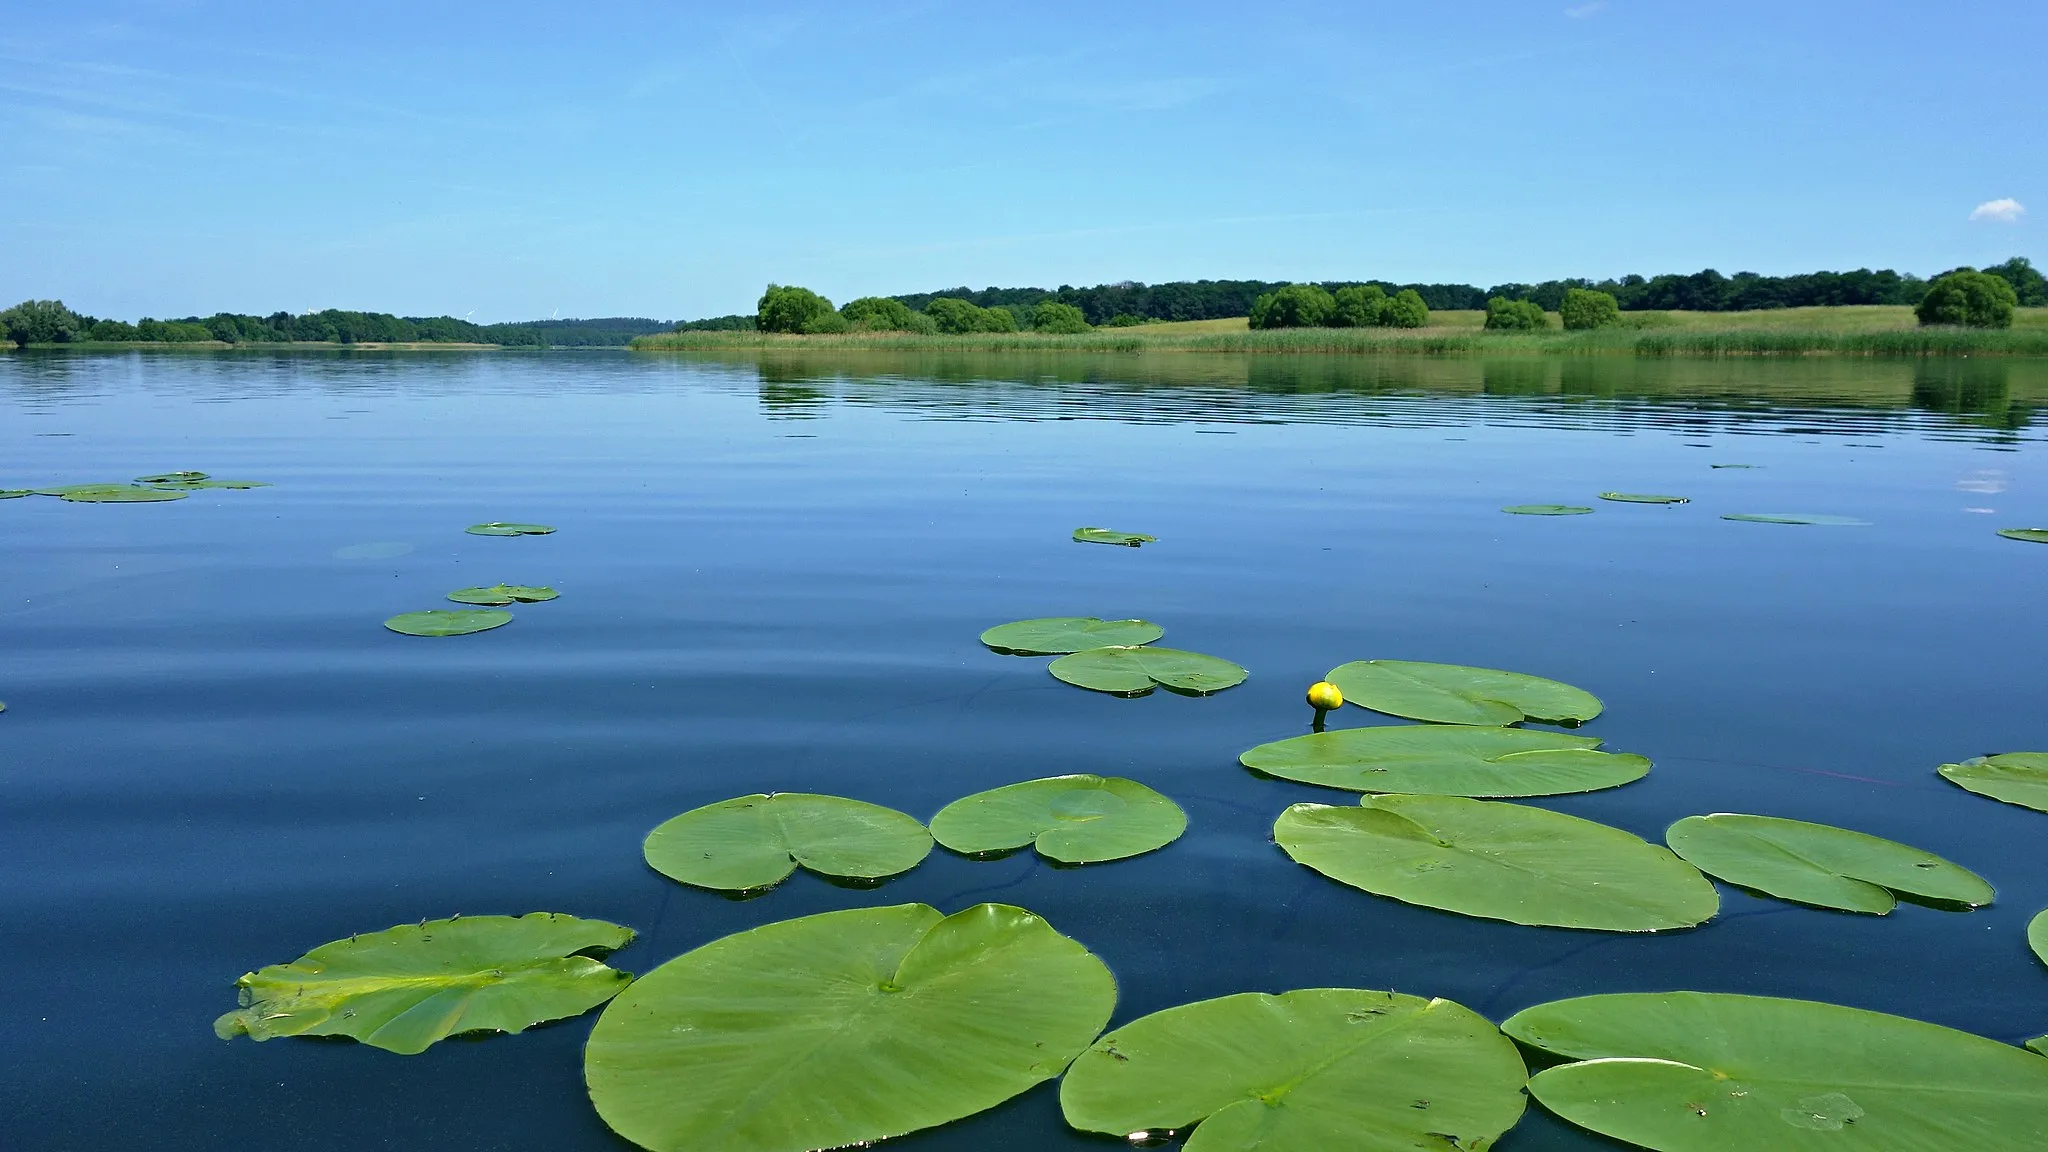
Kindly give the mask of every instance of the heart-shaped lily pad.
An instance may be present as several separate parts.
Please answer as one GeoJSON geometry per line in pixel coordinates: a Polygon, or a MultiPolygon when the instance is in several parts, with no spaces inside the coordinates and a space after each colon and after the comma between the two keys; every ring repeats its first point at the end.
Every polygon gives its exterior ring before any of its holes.
{"type": "Polygon", "coordinates": [[[500,522],[489,522],[469,526],[465,530],[468,534],[503,537],[552,534],[557,530],[551,526],[536,524],[500,522]]]}
{"type": "Polygon", "coordinates": [[[1337,685],[1347,702],[1375,711],[1413,719],[1445,723],[1507,726],[1528,719],[1556,723],[1577,724],[1598,716],[1603,708],[1599,698],[1567,684],[1526,674],[1450,664],[1392,660],[1351,661],[1330,671],[1324,679],[1337,685]]]}
{"type": "Polygon", "coordinates": [[[1666,842],[1678,855],[1702,871],[1723,881],[1802,904],[1879,915],[1888,914],[1896,905],[1895,892],[1949,904],[1977,907],[1993,902],[1993,889],[1981,877],[1943,858],[1897,842],[1841,828],[1775,817],[1723,813],[1683,818],[1666,830],[1666,842]]]}
{"type": "Polygon", "coordinates": [[[1740,513],[1723,515],[1721,519],[1731,521],[1789,525],[1847,526],[1865,526],[1869,521],[1847,516],[1806,513],[1740,513]]]}
{"type": "Polygon", "coordinates": [[[923,825],[897,810],[847,798],[800,793],[745,795],[699,808],[665,821],[647,836],[643,852],[649,865],[673,879],[698,887],[730,891],[760,890],[779,883],[800,865],[823,876],[872,881],[909,871],[926,857],[934,841],[923,825]]]}
{"type": "Polygon", "coordinates": [[[55,496],[71,502],[117,503],[164,502],[188,498],[189,492],[128,484],[101,483],[63,486],[36,490],[37,494],[55,496]]]}
{"type": "Polygon", "coordinates": [[[1021,620],[993,627],[983,632],[979,638],[984,645],[1000,653],[1019,655],[1059,655],[1107,646],[1132,646],[1148,644],[1162,637],[1165,630],[1152,622],[1137,619],[1105,620],[1093,617],[1057,617],[1021,620]]]}
{"type": "Polygon", "coordinates": [[[450,593],[447,599],[460,603],[490,606],[498,606],[516,603],[532,603],[549,601],[558,598],[558,591],[548,586],[517,586],[500,584],[495,586],[462,588],[450,593]]]}
{"type": "Polygon", "coordinates": [[[615,924],[554,913],[534,913],[523,916],[482,916],[426,921],[328,943],[287,964],[270,966],[242,976],[237,982],[243,1007],[220,1017],[214,1028],[223,1039],[245,1034],[259,1041],[281,1036],[344,1036],[400,1054],[415,1054],[448,1035],[482,1031],[515,1033],[540,1022],[578,1015],[616,995],[632,977],[595,959],[630,943],[635,932],[615,924]]]}
{"type": "Polygon", "coordinates": [[[1638,755],[1601,752],[1598,738],[1513,728],[1466,725],[1437,724],[1381,726],[1307,734],[1257,746],[1240,755],[1243,766],[1271,776],[1359,792],[1449,795],[1476,797],[1530,797],[1592,791],[1629,783],[1647,774],[1652,762],[1638,755]]]}
{"type": "Polygon", "coordinates": [[[2048,543],[2048,528],[2009,528],[1998,530],[1997,534],[2002,537],[2018,541],[2048,543]]]}
{"type": "Polygon", "coordinates": [[[386,629],[408,635],[427,637],[442,637],[466,635],[495,629],[511,622],[513,618],[510,613],[492,609],[474,609],[448,610],[434,609],[401,614],[384,621],[386,629]]]}
{"type": "Polygon", "coordinates": [[[2048,752],[2015,752],[1971,758],[1960,763],[1943,764],[1937,769],[1940,775],[1966,790],[2004,802],[2048,812],[2048,752]]]}
{"type": "Polygon", "coordinates": [[[1591,507],[1559,504],[1523,504],[1503,507],[1501,511],[1510,514],[1540,516],[1567,516],[1589,514],[1595,510],[1591,507]]]}
{"type": "Polygon", "coordinates": [[[1598,497],[1605,501],[1666,505],[1689,503],[1689,497],[1661,494],[1601,492],[1598,497]]]}
{"type": "Polygon", "coordinates": [[[1515,1124],[1523,1112],[1526,1069],[1516,1047],[1493,1024],[1457,1003],[1379,991],[1321,987],[1279,994],[1243,993],[1166,1009],[1112,1029],[1077,1058],[1060,1085],[1061,1110],[1074,1128],[1121,1137],[1198,1128],[1186,1147],[1211,1152],[1319,1152],[1326,1149],[1484,1149],[1515,1124]]]}
{"type": "Polygon", "coordinates": [[[1207,695],[1241,684],[1249,674],[1243,667],[1213,656],[1167,648],[1143,646],[1108,646],[1069,654],[1050,662],[1050,673],[1064,682],[1097,691],[1128,697],[1148,695],[1156,685],[1184,695],[1207,695]]]}
{"type": "Polygon", "coordinates": [[[1156,850],[1178,838],[1186,830],[1187,816],[1173,801],[1144,785],[1128,779],[1077,774],[1012,784],[972,795],[949,804],[933,817],[930,827],[932,838],[952,851],[968,854],[996,853],[1034,844],[1039,854],[1061,863],[1080,864],[1116,860],[1156,850]]]}
{"type": "Polygon", "coordinates": [[[1072,538],[1075,542],[1087,542],[1134,547],[1138,547],[1147,543],[1156,542],[1157,538],[1150,535],[1120,531],[1096,527],[1084,527],[1074,530],[1072,538]]]}

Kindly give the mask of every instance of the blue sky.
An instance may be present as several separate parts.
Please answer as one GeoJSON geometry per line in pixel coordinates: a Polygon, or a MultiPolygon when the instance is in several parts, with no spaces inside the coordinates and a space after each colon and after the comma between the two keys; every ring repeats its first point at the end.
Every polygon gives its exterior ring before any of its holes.
{"type": "Polygon", "coordinates": [[[750,309],[766,281],[806,284],[835,299],[948,287],[1226,278],[1498,282],[1634,272],[1892,267],[1924,273],[2021,254],[2047,264],[2048,160],[2039,75],[2048,4],[1860,2],[1121,3],[411,4],[16,3],[0,23],[0,300],[56,296],[82,311],[115,318],[336,307],[494,319],[628,314],[680,319],[750,309]]]}

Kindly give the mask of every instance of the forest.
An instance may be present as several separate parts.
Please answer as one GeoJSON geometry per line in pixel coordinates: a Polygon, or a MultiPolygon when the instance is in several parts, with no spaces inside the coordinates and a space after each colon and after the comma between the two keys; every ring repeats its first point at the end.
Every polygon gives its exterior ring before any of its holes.
{"type": "Polygon", "coordinates": [[[264,316],[228,313],[163,320],[147,318],[132,323],[80,314],[55,301],[30,300],[0,312],[0,336],[19,344],[53,344],[99,342],[270,344],[312,342],[343,344],[400,343],[466,343],[535,348],[623,347],[635,336],[674,330],[674,323],[643,318],[555,319],[481,325],[451,317],[400,317],[393,314],[329,309],[301,314],[279,312],[264,316]]]}

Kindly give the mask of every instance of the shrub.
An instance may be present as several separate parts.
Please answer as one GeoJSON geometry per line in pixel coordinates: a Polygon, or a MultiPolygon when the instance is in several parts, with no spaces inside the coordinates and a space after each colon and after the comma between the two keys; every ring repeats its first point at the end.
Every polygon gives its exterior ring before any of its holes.
{"type": "Polygon", "coordinates": [[[801,330],[805,335],[819,335],[842,334],[849,332],[852,327],[843,315],[835,311],[825,311],[813,316],[805,321],[801,330]]]}
{"type": "Polygon", "coordinates": [[[1618,303],[1613,295],[1601,291],[1578,288],[1566,290],[1559,309],[1564,329],[1570,330],[1594,329],[1619,323],[1620,318],[1618,303]]]}
{"type": "Polygon", "coordinates": [[[1290,284],[1270,293],[1259,296],[1253,304],[1248,325],[1255,329],[1313,327],[1321,327],[1334,309],[1334,300],[1328,292],[1319,286],[1310,284],[1290,284]]]}
{"type": "Polygon", "coordinates": [[[1429,318],[1429,310],[1419,293],[1412,289],[1402,289],[1388,301],[1383,311],[1381,322],[1383,326],[1403,328],[1420,328],[1427,325],[1429,318]]]}
{"type": "Polygon", "coordinates": [[[1937,277],[1915,310],[1920,325],[1954,325],[1982,328],[2006,328],[2011,326],[2018,297],[2011,284],[1997,276],[1964,267],[1937,277]]]}
{"type": "Polygon", "coordinates": [[[757,327],[761,332],[798,333],[805,330],[805,325],[819,315],[834,311],[830,301],[805,288],[770,284],[757,306],[757,327]]]}
{"type": "Polygon", "coordinates": [[[1134,314],[1121,312],[1114,315],[1105,322],[1105,326],[1119,328],[1141,326],[1147,322],[1145,318],[1134,314]]]}
{"type": "Polygon", "coordinates": [[[79,338],[88,323],[58,300],[28,300],[0,312],[0,339],[7,339],[21,345],[69,342],[79,338]]]}
{"type": "Polygon", "coordinates": [[[840,309],[840,314],[855,331],[917,331],[919,314],[900,301],[890,298],[870,296],[859,298],[849,302],[840,309]]]}
{"type": "Polygon", "coordinates": [[[122,342],[138,340],[137,329],[125,321],[111,320],[96,320],[86,332],[86,338],[96,341],[122,342]]]}
{"type": "Polygon", "coordinates": [[[946,334],[968,334],[982,332],[1009,332],[1018,330],[1014,314],[1002,309],[983,309],[965,300],[951,297],[939,297],[926,304],[925,313],[935,324],[938,332],[946,334]]]}
{"type": "Polygon", "coordinates": [[[1333,307],[1324,323],[1331,327],[1368,327],[1381,325],[1384,321],[1387,304],[1386,294],[1380,286],[1367,284],[1341,288],[1333,295],[1333,307]]]}
{"type": "Polygon", "coordinates": [[[1040,302],[1033,308],[1031,315],[1031,327],[1038,331],[1053,334],[1078,334],[1091,330],[1083,312],[1076,306],[1048,299],[1040,302]]]}
{"type": "Polygon", "coordinates": [[[1498,296],[1488,299],[1484,329],[1502,331],[1524,331],[1545,329],[1548,325],[1547,315],[1540,305],[1528,300],[1512,300],[1498,296]]]}
{"type": "MultiPolygon", "coordinates": [[[[197,343],[213,341],[216,336],[202,324],[189,321],[160,321],[145,317],[136,323],[137,339],[141,341],[171,343],[197,343]]],[[[335,341],[336,336],[330,333],[322,338],[335,341]]]]}

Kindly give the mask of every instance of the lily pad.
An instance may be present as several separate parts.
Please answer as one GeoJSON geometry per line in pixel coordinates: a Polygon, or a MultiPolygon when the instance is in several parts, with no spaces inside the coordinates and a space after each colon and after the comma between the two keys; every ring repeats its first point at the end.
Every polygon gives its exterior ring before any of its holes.
{"type": "Polygon", "coordinates": [[[1319,1152],[1326,1149],[1485,1149],[1523,1114],[1526,1068],[1514,1044],[1486,1019],[1451,1001],[1356,989],[1320,988],[1275,994],[1245,993],[1169,1008],[1113,1029],[1077,1058],[1061,1083],[1060,1102],[1068,1123],[1078,1129],[1123,1137],[1199,1126],[1186,1147],[1202,1152],[1319,1152]]]}
{"type": "Polygon", "coordinates": [[[2044,964],[2048,964],[2048,909],[2034,916],[2028,925],[2028,938],[2030,947],[2035,954],[2044,964]]]}
{"type": "Polygon", "coordinates": [[[2041,1147],[2048,1138],[2048,1062],[2022,1049],[1959,1031],[1896,1016],[1817,1002],[1718,993],[1667,992],[1596,995],[1539,1005],[1512,1016],[1502,1028],[1522,1043],[1578,1061],[1543,1070],[1529,1081],[1529,1091],[1547,1109],[1584,1128],[1661,1152],[1910,1152],[2041,1147]]]}
{"type": "Polygon", "coordinates": [[[1616,492],[1601,492],[1599,498],[1606,501],[1666,505],[1676,505],[1690,502],[1688,497],[1662,494],[1628,493],[1616,492]]]}
{"type": "Polygon", "coordinates": [[[654,1152],[796,1152],[859,1145],[938,1125],[986,1110],[1056,1076],[1095,1038],[1115,1007],[1116,984],[1102,961],[1028,910],[984,903],[947,917],[925,904],[826,912],[759,927],[712,942],[662,965],[633,984],[598,1019],[586,1047],[585,1076],[592,1103],[618,1135],[654,1152]]]}
{"type": "Polygon", "coordinates": [[[1776,897],[1813,906],[1880,915],[1893,911],[1898,892],[1938,902],[1976,907],[1991,903],[1995,892],[1981,877],[1943,858],[1897,842],[1841,828],[1775,817],[1721,813],[1683,818],[1666,830],[1666,842],[1679,856],[1712,877],[1776,897]]]}
{"type": "Polygon", "coordinates": [[[1447,664],[1393,660],[1372,660],[1347,663],[1331,670],[1325,678],[1339,687],[1348,702],[1382,713],[1431,722],[1505,726],[1529,719],[1555,723],[1579,724],[1600,715],[1603,705],[1597,697],[1564,683],[1515,672],[1447,664]]]}
{"type": "Polygon", "coordinates": [[[978,793],[950,803],[931,819],[931,837],[947,848],[967,855],[1000,852],[1031,845],[1043,856],[1062,863],[1081,864],[1123,859],[1158,849],[1178,838],[1188,825],[1185,813],[1172,800],[1133,780],[1078,774],[1022,782],[978,793]]]}
{"type": "Polygon", "coordinates": [[[1762,467],[1757,465],[1745,463],[1716,463],[1709,466],[1713,469],[1756,469],[1762,467]]]}
{"type": "Polygon", "coordinates": [[[164,482],[156,483],[150,486],[171,491],[190,491],[214,489],[235,490],[246,490],[269,486],[269,482],[241,480],[220,480],[208,478],[199,480],[164,482]]]}
{"type": "Polygon", "coordinates": [[[2005,538],[2026,542],[2048,543],[2048,529],[2040,528],[2009,528],[1998,530],[1998,535],[2005,538]]]}
{"type": "Polygon", "coordinates": [[[1565,516],[1589,514],[1595,510],[1591,507],[1559,504],[1522,504],[1502,507],[1501,511],[1512,514],[1542,516],[1565,516]]]}
{"type": "Polygon", "coordinates": [[[1168,648],[1118,645],[1091,649],[1062,656],[1049,664],[1051,674],[1066,683],[1114,695],[1139,696],[1149,694],[1156,684],[1185,695],[1207,695],[1241,684],[1248,676],[1247,670],[1231,662],[1210,656],[1168,648]]]}
{"type": "Polygon", "coordinates": [[[545,602],[558,598],[558,591],[546,586],[516,586],[501,584],[496,586],[463,588],[450,593],[447,599],[460,603],[493,606],[521,603],[545,602]]]}
{"type": "Polygon", "coordinates": [[[499,536],[503,537],[553,534],[556,530],[553,526],[522,523],[489,522],[469,526],[465,531],[470,534],[488,536],[499,536]]]}
{"type": "Polygon", "coordinates": [[[1107,646],[1132,646],[1148,644],[1163,637],[1164,629],[1148,621],[1132,619],[1106,621],[1093,617],[1058,617],[1021,620],[992,627],[978,637],[983,644],[1000,653],[1020,655],[1059,655],[1107,646]]]}
{"type": "Polygon", "coordinates": [[[635,932],[615,924],[554,913],[534,913],[523,916],[484,916],[425,921],[324,944],[289,964],[268,966],[238,979],[242,1008],[219,1017],[214,1030],[225,1040],[243,1034],[259,1041],[281,1036],[344,1036],[400,1054],[415,1054],[449,1035],[483,1031],[515,1033],[540,1022],[578,1015],[614,997],[633,977],[594,958],[626,946],[635,932]]]}
{"type": "Polygon", "coordinates": [[[909,871],[925,858],[934,842],[923,824],[896,810],[852,799],[802,793],[750,794],[695,809],[660,824],[646,838],[643,852],[649,865],[673,879],[698,887],[729,891],[759,890],[779,883],[799,865],[825,876],[872,881],[909,871]]]}
{"type": "Polygon", "coordinates": [[[24,489],[20,490],[6,489],[0,489],[0,500],[22,498],[31,495],[36,494],[34,490],[24,489]]]}
{"type": "Polygon", "coordinates": [[[187,483],[209,480],[210,474],[199,471],[175,471],[135,478],[134,483],[148,485],[187,483]]]}
{"type": "Polygon", "coordinates": [[[147,502],[163,502],[188,498],[187,492],[135,485],[106,483],[74,485],[35,490],[38,494],[56,496],[70,502],[116,503],[147,502]]]}
{"type": "Polygon", "coordinates": [[[510,613],[491,609],[440,610],[434,609],[401,614],[384,621],[386,629],[408,635],[427,637],[442,637],[466,635],[495,629],[511,622],[513,618],[510,613]]]}
{"type": "Polygon", "coordinates": [[[1960,763],[1944,764],[1937,769],[1940,775],[1968,791],[2008,803],[2048,812],[2048,752],[2015,752],[1970,758],[1960,763]]]}
{"type": "Polygon", "coordinates": [[[2048,1056],[2048,1034],[2025,1041],[2025,1047],[2041,1055],[2048,1056]]]}
{"type": "Polygon", "coordinates": [[[1084,527],[1075,529],[1072,537],[1075,542],[1087,542],[1135,547],[1148,543],[1156,542],[1157,538],[1146,534],[1125,532],[1096,527],[1084,527]]]}
{"type": "Polygon", "coordinates": [[[1836,515],[1800,513],[1742,513],[1722,515],[1722,519],[1730,521],[1791,525],[1846,526],[1866,526],[1868,521],[1853,517],[1836,515]]]}
{"type": "Polygon", "coordinates": [[[1652,765],[1645,756],[1600,752],[1601,739],[1513,728],[1445,724],[1382,726],[1306,734],[1257,746],[1240,755],[1243,766],[1274,777],[1359,792],[1449,795],[1473,797],[1522,797],[1566,794],[1616,787],[1641,778],[1652,765]]]}
{"type": "Polygon", "coordinates": [[[1282,813],[1274,827],[1274,839],[1291,858],[1341,883],[1413,904],[1521,924],[1625,932],[1691,927],[1710,919],[1718,908],[1718,893],[1698,871],[1668,851],[1618,829],[1547,810],[1503,802],[1441,796],[1384,795],[1363,797],[1358,808],[1297,803],[1282,813]]]}

